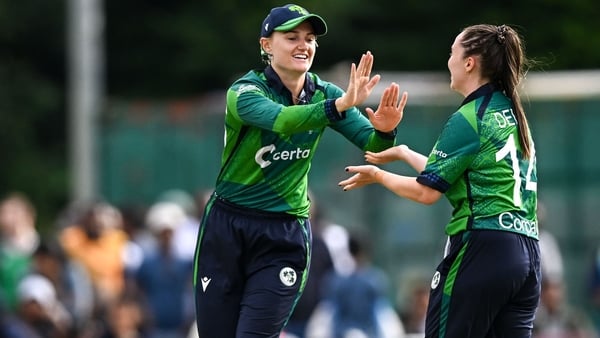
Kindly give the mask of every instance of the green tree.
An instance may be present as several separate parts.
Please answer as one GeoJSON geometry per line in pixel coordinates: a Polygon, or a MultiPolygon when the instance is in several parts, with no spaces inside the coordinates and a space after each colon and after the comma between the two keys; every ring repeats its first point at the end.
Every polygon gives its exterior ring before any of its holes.
{"type": "Polygon", "coordinates": [[[31,1],[19,2],[2,0],[0,4],[0,94],[0,151],[3,157],[0,173],[0,195],[15,191],[21,191],[31,198],[37,209],[40,229],[44,230],[52,223],[57,210],[64,205],[67,197],[67,182],[65,140],[66,129],[65,98],[65,61],[64,24],[65,20],[63,3],[59,1],[31,1]]]}

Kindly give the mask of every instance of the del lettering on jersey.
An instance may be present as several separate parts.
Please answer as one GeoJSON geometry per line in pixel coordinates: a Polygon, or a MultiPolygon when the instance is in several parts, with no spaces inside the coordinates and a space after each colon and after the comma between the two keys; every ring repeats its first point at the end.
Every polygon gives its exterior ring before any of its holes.
{"type": "Polygon", "coordinates": [[[494,112],[493,115],[500,129],[501,128],[505,128],[507,127],[516,125],[515,118],[512,109],[506,109],[499,112],[494,112]]]}

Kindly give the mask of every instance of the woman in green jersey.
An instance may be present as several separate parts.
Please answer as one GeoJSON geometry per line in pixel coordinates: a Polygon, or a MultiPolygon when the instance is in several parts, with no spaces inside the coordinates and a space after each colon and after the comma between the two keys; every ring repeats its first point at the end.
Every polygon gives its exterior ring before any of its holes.
{"type": "Polygon", "coordinates": [[[527,64],[521,39],[514,29],[505,25],[498,26],[481,24],[467,27],[455,39],[448,62],[451,78],[450,87],[465,97],[460,107],[450,116],[429,155],[425,156],[403,145],[379,152],[366,152],[365,159],[372,164],[383,164],[395,160],[405,161],[421,174],[415,177],[402,176],[381,169],[374,165],[350,166],[345,169],[354,175],[338,184],[346,191],[374,183],[379,183],[399,196],[425,204],[433,204],[444,194],[454,208],[452,217],[444,229],[449,238],[444,258],[433,275],[426,325],[426,337],[436,338],[531,337],[531,331],[540,293],[540,264],[536,213],[537,195],[535,148],[518,92],[518,86],[526,71],[527,64]]]}
{"type": "Polygon", "coordinates": [[[290,4],[272,9],[262,23],[259,40],[261,52],[267,65],[264,69],[251,70],[233,83],[227,92],[225,120],[225,143],[215,190],[207,204],[200,226],[197,244],[194,275],[198,333],[201,338],[278,337],[289,317],[304,288],[311,255],[311,234],[309,218],[308,175],[313,157],[324,130],[331,128],[363,151],[380,151],[395,145],[395,131],[407,99],[405,93],[401,99],[398,85],[393,83],[385,89],[377,110],[367,109],[365,116],[356,107],[365,101],[379,80],[379,75],[371,76],[373,54],[366,52],[357,65],[351,65],[349,85],[345,91],[309,71],[316,53],[318,37],[327,32],[325,20],[297,5],[290,4]]]}

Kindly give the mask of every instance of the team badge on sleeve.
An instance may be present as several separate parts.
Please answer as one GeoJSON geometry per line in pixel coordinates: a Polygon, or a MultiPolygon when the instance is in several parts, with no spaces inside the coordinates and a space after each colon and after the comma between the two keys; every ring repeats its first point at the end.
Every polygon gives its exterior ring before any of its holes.
{"type": "Polygon", "coordinates": [[[297,277],[296,271],[293,269],[289,267],[285,267],[280,271],[279,276],[281,281],[284,285],[288,286],[292,286],[296,283],[297,277]]]}

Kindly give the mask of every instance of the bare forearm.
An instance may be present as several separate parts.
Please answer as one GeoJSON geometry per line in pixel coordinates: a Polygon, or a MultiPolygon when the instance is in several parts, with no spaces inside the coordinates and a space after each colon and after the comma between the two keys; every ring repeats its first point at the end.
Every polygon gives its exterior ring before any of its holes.
{"type": "Polygon", "coordinates": [[[442,194],[435,190],[421,184],[416,181],[416,177],[409,177],[396,174],[383,170],[379,170],[374,175],[374,180],[383,186],[397,195],[419,203],[428,204],[433,204],[440,198],[442,194]]]}
{"type": "Polygon", "coordinates": [[[424,170],[427,162],[427,157],[413,150],[406,146],[407,147],[403,147],[403,157],[402,155],[403,160],[419,173],[424,170]]]}
{"type": "Polygon", "coordinates": [[[377,183],[399,196],[424,204],[433,204],[442,196],[441,192],[417,182],[416,177],[411,177],[395,174],[382,169],[374,165],[361,165],[357,166],[348,166],[344,169],[353,175],[337,184],[345,191],[356,189],[370,184],[377,183]]]}

